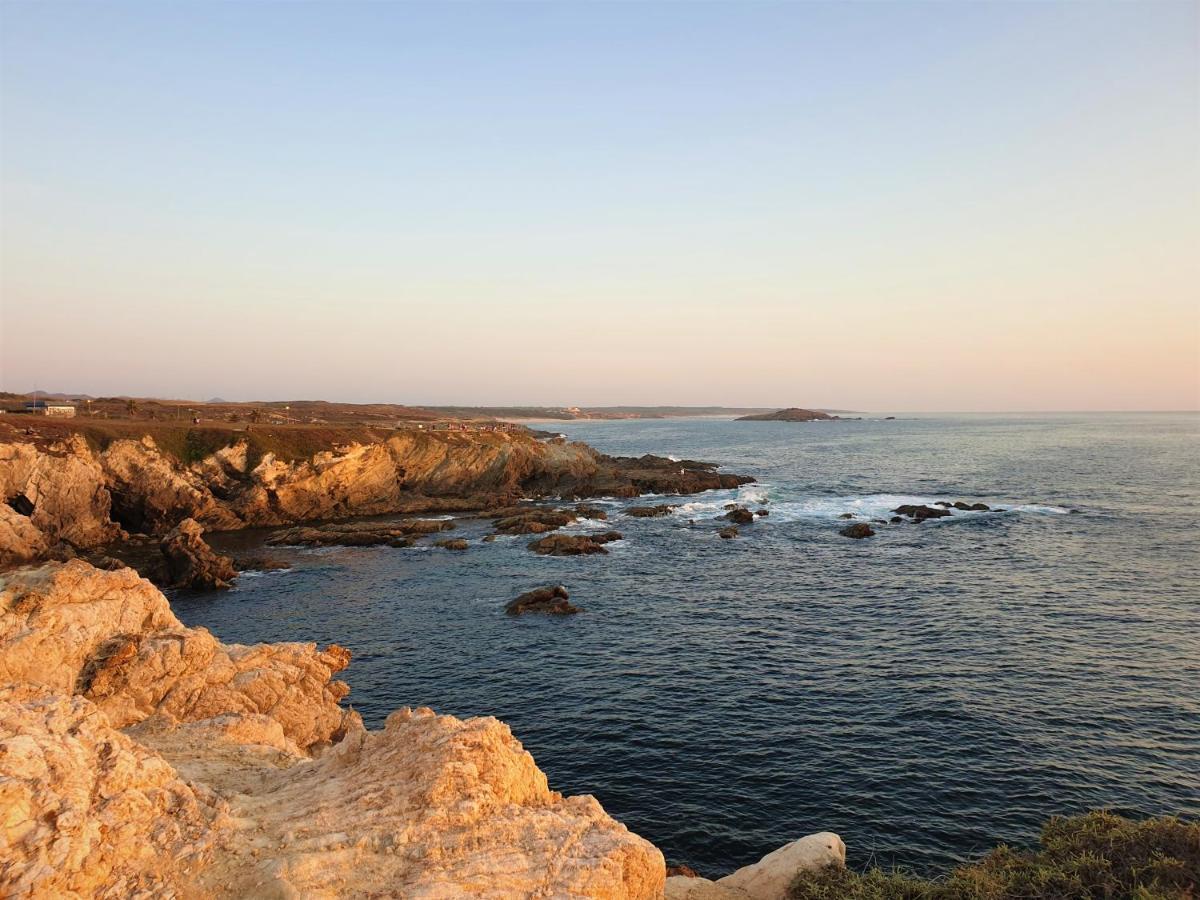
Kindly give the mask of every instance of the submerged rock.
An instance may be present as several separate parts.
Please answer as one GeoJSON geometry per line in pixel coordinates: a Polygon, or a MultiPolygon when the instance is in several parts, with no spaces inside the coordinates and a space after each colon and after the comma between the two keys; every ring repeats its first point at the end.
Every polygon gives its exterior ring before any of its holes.
{"type": "Polygon", "coordinates": [[[874,536],[876,532],[871,528],[870,524],[859,522],[840,529],[839,533],[844,536],[856,539],[861,539],[874,536]]]}
{"type": "Polygon", "coordinates": [[[233,559],[234,566],[239,572],[252,571],[277,571],[290,569],[291,565],[286,562],[269,557],[257,556],[247,556],[243,557],[237,557],[233,559]]]}
{"type": "Polygon", "coordinates": [[[653,506],[637,506],[629,507],[625,510],[625,514],[632,517],[660,517],[669,515],[674,507],[666,504],[661,504],[653,506]]]}
{"type": "Polygon", "coordinates": [[[331,523],[314,526],[303,526],[286,529],[269,537],[265,543],[271,545],[356,546],[381,546],[404,547],[412,546],[420,536],[435,534],[454,529],[456,524],[450,519],[419,519],[388,523],[374,521],[331,523]]]}
{"type": "Polygon", "coordinates": [[[581,517],[596,520],[607,520],[608,517],[607,512],[604,508],[598,506],[585,504],[577,504],[574,511],[581,517]]]}
{"type": "Polygon", "coordinates": [[[720,537],[723,539],[731,539],[737,537],[739,534],[739,529],[735,526],[730,526],[723,528],[718,532],[720,537]]]}
{"type": "Polygon", "coordinates": [[[560,584],[536,589],[522,594],[505,605],[505,612],[510,615],[519,615],[527,612],[553,614],[576,614],[582,610],[570,603],[567,589],[560,584]]]}
{"type": "Polygon", "coordinates": [[[524,508],[521,512],[498,518],[494,524],[497,533],[516,534],[536,534],[556,530],[575,521],[578,517],[576,512],[569,510],[546,508],[524,508]]]}
{"type": "Polygon", "coordinates": [[[454,539],[440,540],[435,542],[435,546],[448,550],[459,551],[464,551],[469,549],[469,544],[467,540],[459,538],[460,539],[454,539]]]}

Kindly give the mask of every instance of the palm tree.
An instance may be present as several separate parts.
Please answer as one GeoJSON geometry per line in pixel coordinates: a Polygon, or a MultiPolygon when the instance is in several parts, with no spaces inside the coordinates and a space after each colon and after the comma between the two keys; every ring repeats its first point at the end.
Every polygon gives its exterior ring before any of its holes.
{"type": "Polygon", "coordinates": [[[136,416],[137,408],[137,402],[132,398],[127,398],[125,401],[125,408],[127,413],[132,417],[136,416]]]}

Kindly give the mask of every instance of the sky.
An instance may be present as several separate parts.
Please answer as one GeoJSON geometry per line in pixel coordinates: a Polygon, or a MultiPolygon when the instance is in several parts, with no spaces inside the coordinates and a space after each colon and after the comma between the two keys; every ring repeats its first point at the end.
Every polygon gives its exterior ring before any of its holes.
{"type": "Polygon", "coordinates": [[[231,399],[309,398],[439,404],[816,406],[867,410],[1200,409],[1200,4],[1192,2],[525,3],[277,2],[72,3],[3,1],[0,16],[0,390],[231,399]]]}

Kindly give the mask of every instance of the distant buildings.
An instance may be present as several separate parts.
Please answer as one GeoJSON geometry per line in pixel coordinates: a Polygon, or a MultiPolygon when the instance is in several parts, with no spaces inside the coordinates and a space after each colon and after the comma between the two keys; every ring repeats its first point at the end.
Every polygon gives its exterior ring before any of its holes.
{"type": "Polygon", "coordinates": [[[26,401],[24,405],[27,413],[43,415],[50,417],[73,417],[77,413],[74,405],[52,403],[44,400],[26,401]]]}

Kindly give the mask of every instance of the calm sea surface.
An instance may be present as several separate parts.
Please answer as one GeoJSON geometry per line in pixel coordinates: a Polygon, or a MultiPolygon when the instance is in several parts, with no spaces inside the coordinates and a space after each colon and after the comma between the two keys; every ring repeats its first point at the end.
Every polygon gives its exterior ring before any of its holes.
{"type": "MultiPolygon", "coordinates": [[[[608,811],[663,849],[669,860],[720,875],[810,831],[834,830],[847,841],[851,866],[874,861],[928,870],[983,850],[999,840],[1028,844],[1047,815],[1104,806],[1134,814],[1200,813],[1200,418],[1182,414],[911,417],[809,424],[684,420],[568,423],[549,426],[613,454],[654,453],[715,461],[760,483],[685,499],[670,518],[623,517],[624,500],[608,502],[609,521],[571,528],[615,527],[626,535],[606,557],[540,558],[523,548],[528,538],[503,538],[460,553],[422,548],[282,550],[293,570],[243,578],[232,593],[172,598],[179,617],[235,642],[302,640],[342,643],[353,651],[350,700],[372,727],[399,705],[425,705],[460,716],[492,714],[505,720],[561,792],[596,794],[608,811]],[[962,514],[921,525],[878,526],[878,536],[857,542],[838,535],[842,512],[873,518],[914,499],[983,501],[1007,512],[962,514]],[[573,617],[506,617],[502,604],[524,590],[560,581],[587,612],[573,617]],[[730,542],[718,538],[715,517],[732,500],[767,504],[771,513],[730,542]]],[[[457,534],[477,540],[486,523],[470,521],[457,534]]]]}

